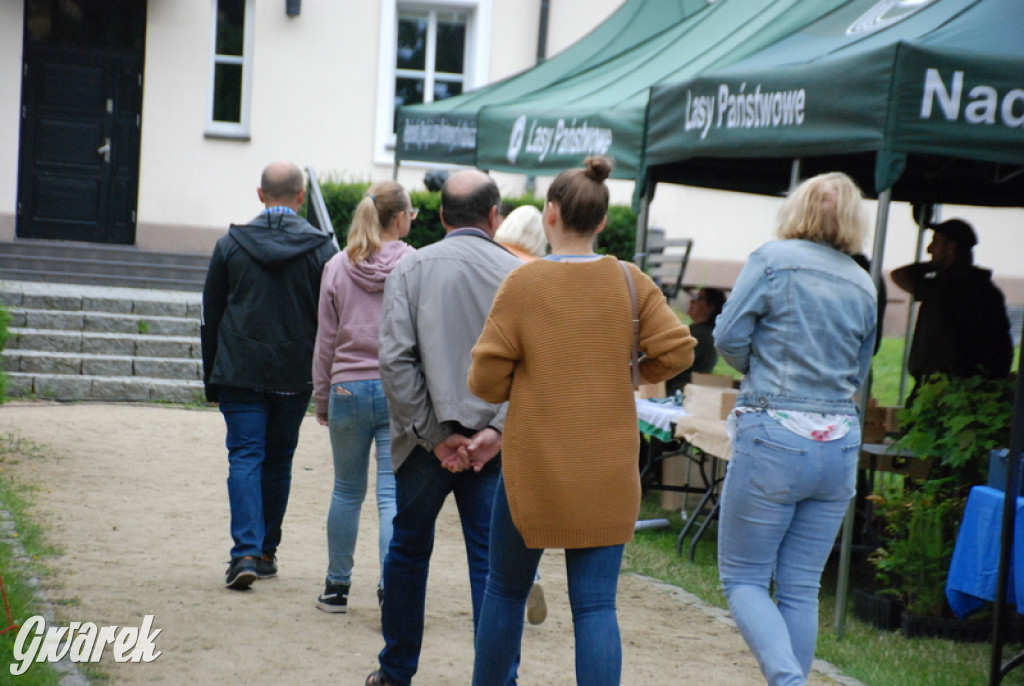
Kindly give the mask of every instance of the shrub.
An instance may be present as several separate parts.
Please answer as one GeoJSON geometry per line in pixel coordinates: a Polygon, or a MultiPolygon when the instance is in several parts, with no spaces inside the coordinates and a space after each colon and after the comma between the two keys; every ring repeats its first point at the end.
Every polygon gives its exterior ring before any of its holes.
{"type": "MultiPolygon", "coordinates": [[[[339,245],[344,246],[346,242],[346,235],[355,207],[365,194],[370,184],[365,182],[355,182],[321,181],[321,188],[339,245]]],[[[597,249],[598,253],[614,255],[623,260],[633,260],[637,216],[630,207],[614,205],[609,207],[606,229],[598,236],[597,249]]],[[[414,191],[410,193],[411,204],[419,210],[419,214],[413,225],[407,240],[414,248],[420,248],[440,240],[445,234],[439,218],[440,202],[440,192],[414,191]]],[[[502,198],[514,207],[530,204],[542,209],[543,200],[532,195],[502,198]]]]}

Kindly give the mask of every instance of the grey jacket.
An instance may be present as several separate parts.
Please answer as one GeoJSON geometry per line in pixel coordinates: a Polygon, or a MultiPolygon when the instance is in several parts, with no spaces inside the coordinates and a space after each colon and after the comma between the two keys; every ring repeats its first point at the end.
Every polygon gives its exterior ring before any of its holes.
{"type": "Polygon", "coordinates": [[[456,233],[403,259],[389,276],[385,287],[379,347],[381,381],[389,402],[393,467],[396,472],[417,445],[429,450],[461,427],[478,431],[490,426],[503,431],[506,404],[489,404],[470,393],[466,384],[472,349],[481,332],[496,292],[507,274],[523,263],[497,243],[480,234],[456,233]]]}

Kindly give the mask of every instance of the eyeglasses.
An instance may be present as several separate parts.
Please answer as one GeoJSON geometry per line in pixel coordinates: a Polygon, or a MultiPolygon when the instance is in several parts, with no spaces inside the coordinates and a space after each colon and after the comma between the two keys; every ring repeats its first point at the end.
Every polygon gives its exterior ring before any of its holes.
{"type": "Polygon", "coordinates": [[[410,219],[415,220],[416,219],[419,213],[419,209],[414,207],[404,211],[410,214],[410,219]]]}

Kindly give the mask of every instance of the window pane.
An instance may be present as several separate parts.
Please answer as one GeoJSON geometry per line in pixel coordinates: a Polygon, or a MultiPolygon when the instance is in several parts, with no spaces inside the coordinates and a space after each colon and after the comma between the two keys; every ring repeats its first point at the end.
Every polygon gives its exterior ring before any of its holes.
{"type": "Polygon", "coordinates": [[[421,17],[404,15],[399,18],[398,25],[397,65],[398,69],[407,69],[424,70],[426,66],[426,46],[428,22],[426,17],[421,17]]]}
{"type": "Polygon", "coordinates": [[[217,121],[237,123],[241,123],[242,65],[232,64],[217,64],[215,70],[214,100],[213,109],[213,120],[217,121]]]}
{"type": "Polygon", "coordinates": [[[437,28],[437,41],[435,67],[436,71],[462,74],[464,70],[464,63],[466,32],[465,19],[459,15],[452,15],[445,17],[439,17],[437,28]]]}
{"type": "Polygon", "coordinates": [[[438,81],[434,85],[434,100],[439,100],[462,94],[463,84],[460,82],[456,82],[452,81],[448,82],[438,81]]]}
{"type": "Polygon", "coordinates": [[[217,4],[218,8],[216,50],[216,54],[239,56],[243,55],[243,44],[245,9],[245,0],[218,0],[217,4]]]}
{"type": "Polygon", "coordinates": [[[419,104],[424,102],[424,82],[422,79],[402,78],[397,78],[395,87],[394,114],[392,126],[392,131],[396,130],[397,114],[399,107],[405,105],[419,104]]]}

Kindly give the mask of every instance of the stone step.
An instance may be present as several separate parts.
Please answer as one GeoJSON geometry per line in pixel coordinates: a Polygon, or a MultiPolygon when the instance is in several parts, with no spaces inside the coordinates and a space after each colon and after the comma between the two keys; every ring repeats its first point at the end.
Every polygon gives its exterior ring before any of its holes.
{"type": "Polygon", "coordinates": [[[123,401],[203,402],[200,332],[201,300],[200,293],[72,284],[0,280],[0,301],[11,315],[6,344],[0,363],[8,378],[9,396],[30,396],[68,401],[86,400],[123,401]]]}
{"type": "Polygon", "coordinates": [[[155,291],[142,289],[10,281],[0,280],[0,303],[11,309],[102,312],[148,316],[185,317],[199,319],[201,315],[201,294],[175,291],[155,291]]]}
{"type": "Polygon", "coordinates": [[[197,292],[202,290],[209,261],[209,255],[166,253],[142,251],[135,247],[66,241],[19,239],[0,243],[0,278],[26,282],[64,283],[162,289],[197,292]]]}
{"type": "Polygon", "coordinates": [[[201,359],[201,346],[198,338],[181,336],[157,336],[136,334],[99,333],[45,329],[34,329],[10,327],[6,350],[32,350],[45,352],[81,353],[97,355],[123,355],[145,357],[201,359]]]}
{"type": "Polygon", "coordinates": [[[117,377],[82,375],[36,374],[15,372],[8,374],[8,395],[13,396],[33,396],[38,398],[68,401],[80,401],[91,400],[111,402],[116,401],[135,401],[189,403],[205,403],[202,381],[187,381],[140,377],[117,377]]]}
{"type": "Polygon", "coordinates": [[[197,359],[142,357],[106,355],[86,355],[75,353],[48,352],[16,349],[6,351],[0,361],[0,368],[7,372],[21,372],[26,374],[140,377],[196,381],[202,379],[202,363],[197,359]]]}
{"type": "Polygon", "coordinates": [[[137,334],[141,335],[199,337],[200,325],[199,319],[181,316],[153,316],[141,314],[115,314],[108,311],[71,311],[52,309],[10,309],[11,319],[8,327],[41,330],[53,329],[100,333],[137,334]]]}

